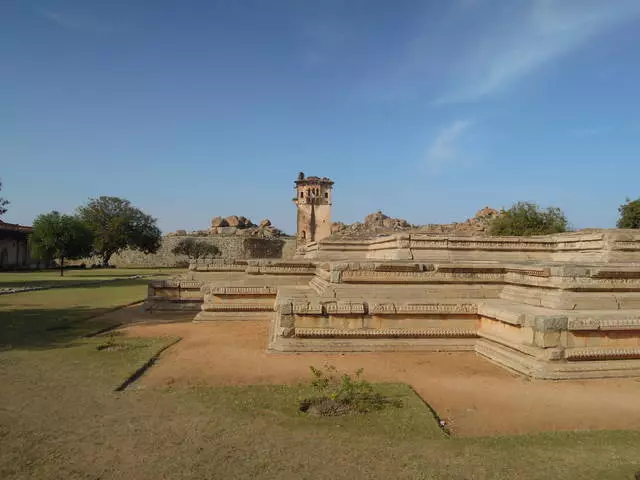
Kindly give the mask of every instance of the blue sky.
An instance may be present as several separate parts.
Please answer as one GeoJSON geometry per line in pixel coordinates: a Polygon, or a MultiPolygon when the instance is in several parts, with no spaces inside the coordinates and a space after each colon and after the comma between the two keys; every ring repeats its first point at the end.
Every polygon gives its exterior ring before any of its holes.
{"type": "Polygon", "coordinates": [[[293,182],[298,171],[334,179],[334,220],[353,222],[378,209],[418,224],[462,221],[484,206],[507,207],[519,199],[563,208],[574,227],[612,227],[624,198],[640,196],[640,0],[457,0],[442,1],[376,0],[171,0],[4,0],[0,5],[0,172],[4,196],[12,202],[4,220],[29,224],[37,214],[54,209],[68,213],[92,196],[123,196],[156,217],[163,231],[206,228],[214,215],[245,215],[256,221],[266,217],[288,232],[294,232],[293,182]]]}

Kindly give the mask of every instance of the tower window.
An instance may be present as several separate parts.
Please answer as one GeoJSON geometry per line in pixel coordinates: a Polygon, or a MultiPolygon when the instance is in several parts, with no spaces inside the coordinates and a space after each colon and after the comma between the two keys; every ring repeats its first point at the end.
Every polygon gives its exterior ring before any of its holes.
{"type": "Polygon", "coordinates": [[[325,192],[325,199],[328,199],[329,197],[329,196],[328,192],[325,192]]]}
{"type": "Polygon", "coordinates": [[[304,198],[304,193],[302,190],[300,193],[300,198],[304,198]]]}

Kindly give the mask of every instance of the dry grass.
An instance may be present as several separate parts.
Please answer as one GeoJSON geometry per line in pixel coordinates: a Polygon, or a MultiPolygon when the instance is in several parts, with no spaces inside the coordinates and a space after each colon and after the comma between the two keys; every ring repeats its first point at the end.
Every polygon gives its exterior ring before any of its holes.
{"type": "Polygon", "coordinates": [[[26,340],[0,354],[0,478],[137,479],[284,479],[389,478],[434,479],[545,479],[557,478],[608,479],[633,478],[633,473],[640,468],[640,432],[561,433],[514,437],[472,438],[447,438],[438,427],[432,414],[407,385],[382,384],[384,394],[403,400],[404,406],[360,416],[329,418],[311,418],[297,411],[298,399],[308,393],[305,386],[265,386],[144,389],[134,385],[120,394],[113,389],[172,339],[135,339],[115,337],[121,348],[98,350],[106,337],[83,339],[64,331],[40,328],[51,323],[49,316],[84,325],[88,309],[103,309],[140,296],[145,286],[136,283],[90,289],[64,289],[12,297],[20,304],[3,303],[0,336],[11,330],[15,338],[36,334],[38,349],[26,340]],[[23,313],[36,308],[42,311],[38,318],[25,321],[23,313]],[[4,324],[18,318],[13,331],[4,324]]]}
{"type": "Polygon", "coordinates": [[[80,282],[97,282],[117,278],[128,277],[138,275],[167,276],[185,272],[185,269],[160,268],[113,268],[111,269],[79,269],[65,270],[64,275],[61,277],[58,270],[29,271],[9,272],[0,272],[0,288],[20,287],[31,286],[57,286],[68,285],[80,282]]]}

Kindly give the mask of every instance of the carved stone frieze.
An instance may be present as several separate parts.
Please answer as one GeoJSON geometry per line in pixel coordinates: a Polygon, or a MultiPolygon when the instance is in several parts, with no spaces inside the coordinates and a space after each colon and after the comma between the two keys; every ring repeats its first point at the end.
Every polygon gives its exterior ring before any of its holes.
{"type": "Polygon", "coordinates": [[[572,331],[587,330],[640,330],[640,317],[616,318],[597,318],[590,317],[586,318],[573,318],[569,319],[567,328],[572,331]]]}
{"type": "Polygon", "coordinates": [[[640,347],[619,348],[605,347],[584,347],[582,348],[574,348],[566,350],[565,355],[566,359],[575,361],[596,360],[621,359],[636,359],[640,358],[640,347]]]}
{"type": "Polygon", "coordinates": [[[332,338],[374,338],[378,337],[395,338],[428,338],[432,337],[455,338],[472,338],[477,337],[475,329],[455,328],[399,328],[395,329],[391,328],[383,329],[342,329],[320,328],[295,328],[295,336],[304,338],[309,337],[332,338]]]}
{"type": "Polygon", "coordinates": [[[273,304],[269,303],[208,303],[202,305],[202,310],[206,312],[260,312],[273,311],[273,304]]]}

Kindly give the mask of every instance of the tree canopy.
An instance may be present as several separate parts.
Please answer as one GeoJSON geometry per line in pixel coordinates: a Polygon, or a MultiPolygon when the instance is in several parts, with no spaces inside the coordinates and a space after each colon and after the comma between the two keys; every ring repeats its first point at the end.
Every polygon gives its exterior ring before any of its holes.
{"type": "MultiPolygon", "coordinates": [[[[0,216],[4,215],[7,211],[7,206],[10,202],[4,198],[2,197],[0,197],[0,216]]],[[[0,180],[0,192],[2,189],[2,183],[0,180]]]]}
{"type": "Polygon", "coordinates": [[[172,249],[172,253],[179,255],[185,255],[191,259],[195,259],[218,256],[220,252],[216,246],[210,243],[203,241],[198,241],[191,238],[184,238],[172,249]]]}
{"type": "Polygon", "coordinates": [[[78,214],[93,233],[93,253],[101,257],[103,265],[108,265],[110,258],[124,249],[129,248],[147,253],[154,253],[159,249],[161,240],[161,233],[156,224],[156,219],[136,208],[128,200],[116,197],[102,196],[101,197],[89,200],[87,204],[78,208],[78,214]]]}
{"type": "Polygon", "coordinates": [[[550,207],[543,209],[534,203],[526,202],[518,202],[509,209],[504,211],[491,222],[489,229],[489,234],[499,236],[526,236],[559,233],[567,231],[568,226],[568,222],[565,215],[562,210],[556,207],[550,207]]]}
{"type": "Polygon", "coordinates": [[[617,227],[621,228],[640,229],[640,198],[633,201],[627,199],[625,204],[621,205],[618,210],[620,216],[617,222],[617,227]]]}
{"type": "Polygon", "coordinates": [[[49,260],[56,259],[59,263],[61,276],[63,275],[64,259],[77,259],[87,256],[91,253],[92,233],[80,219],[74,216],[61,214],[55,211],[37,216],[33,224],[33,231],[30,236],[30,244],[33,256],[49,260]]]}

